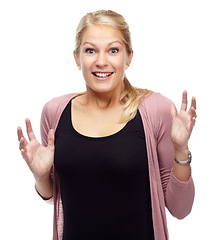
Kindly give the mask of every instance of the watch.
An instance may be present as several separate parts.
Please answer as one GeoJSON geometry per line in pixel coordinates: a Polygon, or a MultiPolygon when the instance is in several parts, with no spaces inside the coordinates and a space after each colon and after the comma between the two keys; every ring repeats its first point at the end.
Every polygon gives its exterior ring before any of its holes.
{"type": "Polygon", "coordinates": [[[189,159],[185,161],[181,161],[175,158],[174,159],[176,163],[183,165],[190,165],[190,164],[192,160],[192,155],[190,151],[189,152],[189,159]]]}

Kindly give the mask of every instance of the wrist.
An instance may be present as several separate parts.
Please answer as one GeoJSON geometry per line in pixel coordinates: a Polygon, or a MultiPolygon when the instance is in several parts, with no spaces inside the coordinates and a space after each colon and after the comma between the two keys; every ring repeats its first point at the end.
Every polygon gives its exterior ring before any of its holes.
{"type": "Polygon", "coordinates": [[[188,165],[180,164],[175,161],[173,163],[173,175],[181,182],[186,182],[190,179],[191,173],[191,165],[188,165]]]}
{"type": "Polygon", "coordinates": [[[186,146],[181,148],[177,147],[179,148],[174,147],[174,158],[179,160],[180,161],[187,161],[189,158],[189,150],[188,146],[186,146]]]}
{"type": "Polygon", "coordinates": [[[50,169],[49,171],[39,175],[33,174],[36,182],[40,183],[46,181],[50,179],[51,175],[50,169]]]}
{"type": "Polygon", "coordinates": [[[190,151],[189,151],[188,155],[188,159],[183,161],[176,158],[174,158],[174,159],[177,164],[184,165],[190,165],[192,160],[192,155],[190,151]]]}
{"type": "Polygon", "coordinates": [[[187,146],[180,148],[175,148],[174,146],[174,158],[173,173],[176,178],[180,181],[183,182],[187,182],[189,179],[191,174],[191,170],[190,161],[188,161],[190,158],[189,154],[190,156],[188,145],[187,146]]]}
{"type": "Polygon", "coordinates": [[[36,190],[40,196],[44,199],[50,199],[53,195],[53,181],[50,173],[45,175],[44,176],[39,178],[35,178],[35,186],[36,190]]]}

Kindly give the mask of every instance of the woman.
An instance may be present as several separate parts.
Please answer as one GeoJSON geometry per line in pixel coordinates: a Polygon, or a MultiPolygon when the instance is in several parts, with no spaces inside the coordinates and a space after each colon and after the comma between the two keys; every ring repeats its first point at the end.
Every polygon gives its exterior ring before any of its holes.
{"type": "Polygon", "coordinates": [[[86,92],[78,94],[68,94],[51,100],[43,108],[41,120],[42,146],[36,139],[32,129],[30,121],[26,118],[26,124],[29,141],[24,138],[22,129],[18,126],[18,136],[22,156],[26,161],[36,180],[36,189],[43,199],[54,202],[54,240],[83,239],[135,239],[152,239],[163,240],[168,239],[165,210],[165,205],[174,217],[182,219],[190,213],[194,198],[194,186],[191,174],[191,156],[188,146],[188,141],[195,123],[196,115],[196,99],[192,97],[191,106],[187,112],[187,91],[183,92],[181,109],[179,114],[170,100],[157,93],[147,90],[135,88],[129,82],[125,76],[125,71],[129,66],[133,56],[129,28],[123,17],[115,12],[111,11],[97,11],[86,15],[81,20],[77,30],[74,55],[77,66],[82,72],[86,85],[86,92]]]}

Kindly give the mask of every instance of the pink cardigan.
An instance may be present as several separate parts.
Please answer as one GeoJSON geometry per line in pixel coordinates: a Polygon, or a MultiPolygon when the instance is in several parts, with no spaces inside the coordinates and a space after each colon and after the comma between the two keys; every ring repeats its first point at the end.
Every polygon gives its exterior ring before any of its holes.
{"type": "MultiPolygon", "coordinates": [[[[170,109],[171,101],[158,93],[152,92],[151,94],[141,99],[139,109],[143,122],[145,132],[148,156],[152,207],[153,224],[154,228],[155,240],[169,240],[167,225],[165,207],[165,205],[172,215],[178,219],[182,219],[190,213],[193,204],[195,191],[192,177],[185,183],[178,181],[173,175],[172,170],[174,155],[173,145],[171,139],[171,130],[172,122],[170,114],[170,109]]],[[[47,136],[49,129],[56,129],[61,115],[68,102],[77,95],[68,94],[60,97],[55,98],[46,103],[42,111],[41,122],[41,131],[42,143],[45,147],[47,144],[47,136]]],[[[62,240],[63,230],[63,210],[58,176],[53,167],[52,170],[52,174],[54,183],[53,196],[48,202],[54,202],[54,207],[53,240],[62,240]]]]}

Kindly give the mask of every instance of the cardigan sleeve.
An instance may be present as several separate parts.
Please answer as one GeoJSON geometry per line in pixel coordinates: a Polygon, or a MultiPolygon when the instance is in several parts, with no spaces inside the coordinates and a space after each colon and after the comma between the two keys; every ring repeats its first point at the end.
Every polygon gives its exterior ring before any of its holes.
{"type": "MultiPolygon", "coordinates": [[[[41,117],[40,125],[40,129],[42,145],[46,147],[48,143],[48,133],[50,129],[52,129],[56,130],[61,114],[67,104],[72,98],[76,96],[76,94],[67,94],[62,96],[56,97],[47,102],[44,106],[42,110],[41,117]]],[[[55,171],[54,166],[52,166],[51,171],[51,176],[53,180],[53,197],[47,200],[43,199],[49,203],[51,203],[55,202],[55,199],[60,191],[59,182],[56,178],[57,175],[55,171]]]]}
{"type": "MultiPolygon", "coordinates": [[[[48,143],[48,133],[51,128],[51,123],[49,109],[50,109],[49,104],[50,106],[50,101],[44,105],[44,106],[42,110],[41,117],[40,125],[41,141],[43,146],[46,147],[48,143]]],[[[48,203],[53,203],[53,197],[52,197],[49,199],[45,199],[37,192],[41,197],[44,200],[48,203]]],[[[52,166],[51,171],[50,169],[52,180],[54,176],[54,171],[52,166]]]]}
{"type": "Polygon", "coordinates": [[[182,219],[188,215],[191,211],[194,199],[194,195],[195,191],[192,176],[190,178],[187,182],[180,182],[173,174],[172,170],[174,158],[174,149],[173,144],[171,139],[171,135],[172,121],[170,111],[170,107],[172,103],[170,100],[160,95],[158,105],[157,103],[158,108],[156,112],[156,116],[158,120],[155,132],[157,144],[157,150],[161,180],[165,200],[165,204],[167,208],[173,216],[179,219],[182,219]]]}
{"type": "Polygon", "coordinates": [[[41,139],[42,145],[46,147],[48,143],[47,140],[48,133],[51,127],[50,126],[49,115],[48,111],[49,113],[49,102],[47,102],[44,106],[42,110],[41,116],[40,127],[41,139]]]}

